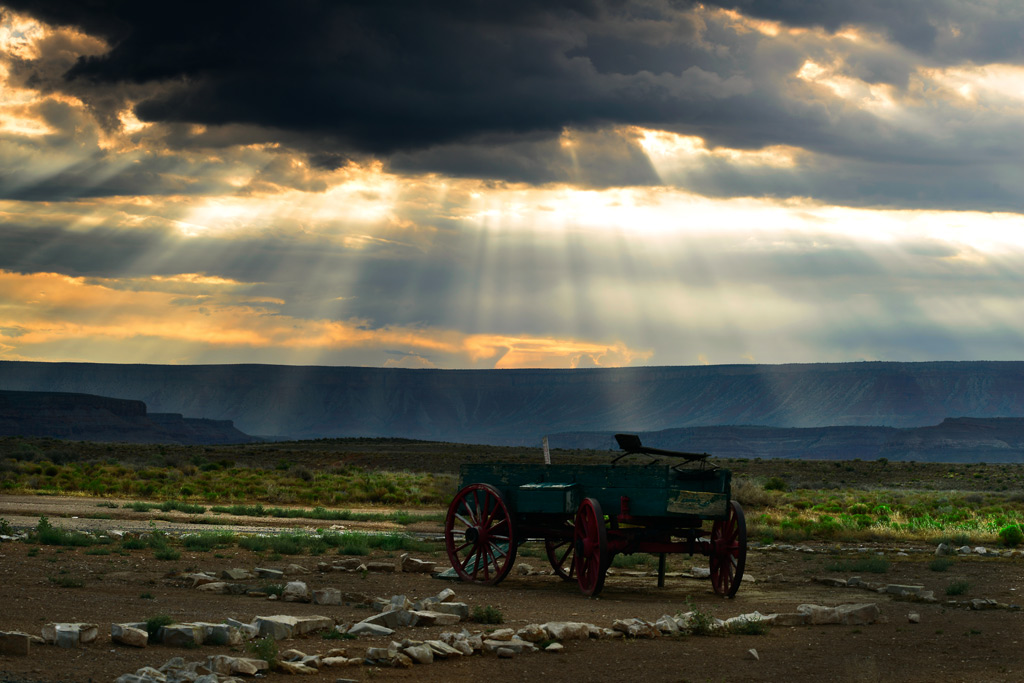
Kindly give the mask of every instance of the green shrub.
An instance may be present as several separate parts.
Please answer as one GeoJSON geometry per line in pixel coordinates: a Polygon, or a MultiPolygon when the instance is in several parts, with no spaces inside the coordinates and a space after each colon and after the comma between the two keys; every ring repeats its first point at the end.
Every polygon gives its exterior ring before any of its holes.
{"type": "Polygon", "coordinates": [[[154,554],[155,559],[166,561],[174,561],[180,559],[181,554],[178,550],[168,547],[155,549],[154,554]]]}
{"type": "Polygon", "coordinates": [[[1011,547],[1015,547],[1024,542],[1024,532],[1019,525],[1007,525],[999,531],[999,536],[1002,543],[1006,546],[1011,547]]]}
{"type": "Polygon", "coordinates": [[[270,542],[267,537],[259,536],[246,536],[239,538],[238,543],[239,547],[254,552],[262,552],[266,550],[270,547],[270,542]]]}
{"type": "Polygon", "coordinates": [[[775,476],[769,478],[764,484],[763,488],[766,490],[777,491],[787,491],[789,487],[788,483],[780,477],[775,476]]]}
{"type": "Polygon", "coordinates": [[[952,558],[940,556],[933,559],[929,564],[929,570],[937,572],[942,572],[947,570],[954,564],[954,560],[952,558]]]}
{"type": "Polygon", "coordinates": [[[824,569],[831,571],[859,573],[886,573],[890,567],[890,562],[883,557],[877,556],[866,557],[847,560],[841,560],[827,564],[824,569]]]}
{"type": "Polygon", "coordinates": [[[499,624],[503,623],[503,615],[499,609],[490,605],[478,606],[474,607],[471,613],[471,620],[477,623],[488,624],[499,624]]]}
{"type": "Polygon", "coordinates": [[[756,636],[763,635],[767,635],[770,630],[770,625],[768,621],[760,619],[748,620],[738,621],[730,625],[727,632],[732,635],[751,635],[756,636]]]}
{"type": "Polygon", "coordinates": [[[953,596],[966,594],[965,593],[969,590],[970,586],[969,582],[961,579],[952,581],[946,588],[946,595],[953,596]]]}
{"type": "Polygon", "coordinates": [[[715,626],[715,618],[710,614],[699,609],[692,601],[688,601],[690,612],[688,626],[689,635],[702,636],[718,635],[715,626]]]}
{"type": "Polygon", "coordinates": [[[153,642],[157,636],[161,628],[170,624],[174,623],[174,619],[170,616],[165,614],[162,614],[151,617],[145,621],[145,627],[149,637],[149,641],[153,642]]]}
{"type": "Polygon", "coordinates": [[[65,576],[60,577],[49,577],[50,582],[62,588],[79,588],[84,586],[84,581],[81,579],[65,576]]]}
{"type": "Polygon", "coordinates": [[[96,544],[96,539],[92,536],[78,532],[70,531],[53,527],[46,516],[41,516],[32,538],[36,542],[45,545],[50,545],[84,547],[96,544]]]}
{"type": "Polygon", "coordinates": [[[278,655],[278,650],[276,642],[273,638],[265,637],[246,644],[246,648],[254,657],[268,662],[272,668],[276,667],[278,655]]]}

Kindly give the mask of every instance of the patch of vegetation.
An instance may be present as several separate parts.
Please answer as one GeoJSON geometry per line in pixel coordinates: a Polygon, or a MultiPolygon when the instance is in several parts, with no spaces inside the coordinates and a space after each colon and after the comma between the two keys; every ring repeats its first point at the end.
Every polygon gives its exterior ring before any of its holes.
{"type": "Polygon", "coordinates": [[[1024,540],[1024,531],[1020,525],[1015,524],[1006,526],[999,531],[999,537],[1002,544],[1008,547],[1018,547],[1024,540]]]}
{"type": "Polygon", "coordinates": [[[50,582],[62,588],[80,588],[84,586],[84,582],[82,579],[68,576],[59,576],[57,577],[49,577],[50,582]]]}
{"type": "Polygon", "coordinates": [[[4,535],[9,536],[13,535],[14,531],[12,526],[9,521],[4,518],[0,518],[0,535],[4,535]]]}
{"type": "Polygon", "coordinates": [[[945,590],[946,595],[953,596],[963,595],[963,594],[967,593],[970,588],[970,583],[966,580],[960,579],[949,582],[945,590]]]}
{"type": "Polygon", "coordinates": [[[85,550],[83,554],[89,555],[100,556],[104,556],[112,554],[112,550],[108,548],[104,547],[93,547],[85,550]]]}
{"type": "Polygon", "coordinates": [[[34,531],[29,537],[29,541],[45,545],[84,547],[94,545],[101,541],[89,534],[61,529],[53,526],[46,516],[41,516],[34,531]]]}
{"type": "Polygon", "coordinates": [[[943,572],[948,570],[955,562],[951,557],[940,556],[933,559],[929,564],[929,570],[937,572],[943,572]]]}
{"type": "Polygon", "coordinates": [[[734,622],[728,626],[727,632],[731,635],[747,635],[756,636],[767,635],[770,630],[770,625],[767,621],[758,619],[759,620],[746,620],[734,622]]]}
{"type": "Polygon", "coordinates": [[[688,600],[690,611],[688,623],[688,634],[696,636],[705,636],[720,635],[719,630],[715,628],[715,619],[712,615],[701,610],[691,601],[688,600]]]}
{"type": "Polygon", "coordinates": [[[236,538],[233,532],[205,532],[197,534],[192,534],[182,537],[181,541],[183,546],[187,549],[192,551],[207,552],[217,548],[227,548],[235,543],[236,538]]]}
{"type": "Polygon", "coordinates": [[[647,553],[635,553],[630,555],[617,554],[612,561],[611,566],[618,568],[631,568],[641,566],[645,566],[658,563],[657,558],[647,553]]]}
{"type": "Polygon", "coordinates": [[[889,571],[890,567],[890,562],[882,556],[875,555],[873,556],[838,560],[825,565],[825,569],[829,571],[857,573],[885,573],[889,571]]]}
{"type": "Polygon", "coordinates": [[[358,637],[349,633],[344,633],[334,629],[323,631],[322,638],[326,640],[352,640],[358,637]]]}
{"type": "Polygon", "coordinates": [[[152,644],[156,638],[161,628],[174,623],[174,619],[170,616],[166,614],[161,614],[148,618],[145,622],[145,629],[149,636],[149,640],[152,644]]]}
{"type": "Polygon", "coordinates": [[[246,646],[247,651],[256,658],[267,661],[271,668],[275,668],[278,660],[278,650],[276,642],[273,638],[265,637],[260,639],[249,642],[246,646]]]}
{"type": "Polygon", "coordinates": [[[497,608],[490,605],[484,606],[476,606],[472,609],[470,618],[473,622],[484,624],[501,624],[504,620],[502,612],[497,608]]]}
{"type": "Polygon", "coordinates": [[[159,548],[154,551],[154,558],[158,560],[167,561],[174,561],[180,559],[181,553],[176,549],[168,547],[159,548]]]}
{"type": "Polygon", "coordinates": [[[147,592],[145,592],[139,595],[140,599],[149,600],[155,600],[155,596],[151,593],[147,592]]]}

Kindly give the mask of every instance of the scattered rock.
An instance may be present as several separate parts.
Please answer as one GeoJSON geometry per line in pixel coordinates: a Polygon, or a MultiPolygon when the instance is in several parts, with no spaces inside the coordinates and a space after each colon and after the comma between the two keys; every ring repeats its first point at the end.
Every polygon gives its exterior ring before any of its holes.
{"type": "Polygon", "coordinates": [[[258,578],[275,580],[274,579],[280,580],[284,578],[284,572],[279,570],[264,568],[255,568],[255,572],[258,578]]]}
{"type": "Polygon", "coordinates": [[[380,625],[368,623],[364,621],[354,625],[346,632],[352,635],[381,636],[385,636],[393,634],[394,630],[380,625]]]}
{"type": "Polygon", "coordinates": [[[258,628],[259,637],[271,637],[275,640],[281,640],[319,630],[333,628],[335,622],[331,618],[320,616],[295,617],[288,615],[273,615],[275,616],[256,617],[252,623],[258,628]]]}
{"type": "Polygon", "coordinates": [[[330,605],[334,606],[343,604],[341,590],[334,588],[325,588],[312,591],[312,603],[320,605],[330,605]]]}
{"type": "Polygon", "coordinates": [[[578,622],[549,622],[540,626],[548,633],[549,639],[561,641],[580,639],[588,639],[590,636],[590,625],[578,622]]]}
{"type": "Polygon", "coordinates": [[[281,599],[286,602],[309,602],[310,598],[310,593],[307,584],[301,581],[291,581],[286,584],[282,593],[281,599]]]}
{"type": "Polygon", "coordinates": [[[394,573],[396,570],[396,565],[394,562],[374,561],[365,563],[365,567],[369,572],[388,573],[394,573]]]}
{"type": "Polygon", "coordinates": [[[827,586],[838,587],[846,587],[849,585],[847,580],[843,579],[828,577],[817,577],[815,580],[816,582],[827,586]]]}
{"type": "Polygon", "coordinates": [[[94,624],[80,623],[50,623],[42,626],[42,637],[46,643],[57,645],[64,648],[71,648],[94,642],[98,635],[98,626],[94,624]]]}
{"type": "Polygon", "coordinates": [[[243,568],[235,568],[231,569],[222,570],[220,577],[225,580],[234,582],[243,581],[256,578],[252,572],[243,568]]]}
{"type": "Polygon", "coordinates": [[[915,612],[910,612],[907,616],[909,623],[916,624],[920,623],[920,614],[915,612]]]}
{"type": "Polygon", "coordinates": [[[114,642],[135,647],[147,648],[148,642],[148,632],[144,629],[131,624],[119,624],[113,623],[111,626],[111,638],[114,642]]]}
{"type": "Polygon", "coordinates": [[[747,651],[747,658],[755,661],[759,661],[759,656],[757,650],[752,648],[747,651]]]}
{"type": "Polygon", "coordinates": [[[30,652],[30,646],[32,638],[29,634],[21,632],[4,632],[0,631],[0,655],[24,656],[28,656],[30,652]]]}

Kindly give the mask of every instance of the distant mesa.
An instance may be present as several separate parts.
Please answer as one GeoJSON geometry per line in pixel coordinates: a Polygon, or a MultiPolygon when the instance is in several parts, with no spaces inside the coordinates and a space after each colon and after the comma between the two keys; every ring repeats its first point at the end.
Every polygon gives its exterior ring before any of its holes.
{"type": "MultiPolygon", "coordinates": [[[[155,411],[138,418],[169,441],[187,426],[208,420],[177,423],[181,415],[202,416],[263,439],[394,438],[536,448],[546,434],[553,449],[585,443],[573,435],[596,433],[603,448],[615,449],[610,435],[617,432],[643,433],[644,443],[673,450],[744,454],[759,458],[787,452],[787,457],[877,457],[916,459],[955,457],[996,462],[996,457],[1016,457],[1015,423],[997,421],[1024,417],[1024,361],[896,362],[508,370],[454,370],[266,365],[145,365],[0,361],[0,390],[77,393],[135,402],[105,419],[126,420],[127,411],[155,411]],[[705,447],[693,441],[697,435],[711,439],[705,447]],[[675,430],[672,443],[658,441],[675,430]],[[175,414],[161,421],[160,413],[175,414]]],[[[68,438],[99,439],[100,427],[86,435],[65,421],[68,438]]]]}
{"type": "MultiPolygon", "coordinates": [[[[757,426],[710,426],[639,433],[644,446],[684,452],[707,452],[721,458],[773,458],[831,460],[875,460],[883,458],[894,461],[1024,463],[1024,418],[947,418],[937,425],[911,428],[844,426],[801,428],[784,428],[757,426]]],[[[612,432],[555,433],[548,438],[551,444],[563,449],[615,449],[612,432]]]]}
{"type": "Polygon", "coordinates": [[[246,443],[258,440],[235,429],[232,421],[188,418],[172,413],[148,413],[145,402],[77,393],[10,391],[0,390],[0,436],[21,436],[44,437],[80,441],[206,445],[246,443]]]}

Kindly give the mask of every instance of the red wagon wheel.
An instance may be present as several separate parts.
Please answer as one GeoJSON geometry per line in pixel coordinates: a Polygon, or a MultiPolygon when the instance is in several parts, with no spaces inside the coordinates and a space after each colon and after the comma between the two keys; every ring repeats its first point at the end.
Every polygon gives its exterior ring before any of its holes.
{"type": "Polygon", "coordinates": [[[563,525],[568,535],[553,537],[546,537],[544,541],[547,557],[556,575],[567,581],[575,580],[575,544],[573,523],[570,519],[563,525]]]}
{"type": "Polygon", "coordinates": [[[732,598],[736,594],[743,576],[747,546],[745,518],[741,507],[737,501],[731,501],[725,520],[714,521],[711,534],[710,571],[713,589],[717,594],[732,598]]]}
{"type": "Polygon", "coordinates": [[[575,519],[574,538],[575,570],[579,586],[584,595],[597,596],[603,588],[608,562],[607,534],[603,514],[599,502],[593,498],[586,498],[579,506],[575,519]]]}
{"type": "Polygon", "coordinates": [[[454,569],[462,580],[476,583],[493,585],[505,578],[514,563],[517,547],[514,523],[499,491],[488,484],[470,484],[458,492],[449,507],[445,524],[445,540],[448,557],[454,569]]]}

